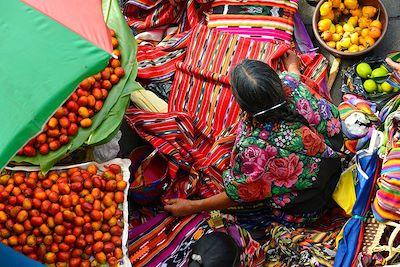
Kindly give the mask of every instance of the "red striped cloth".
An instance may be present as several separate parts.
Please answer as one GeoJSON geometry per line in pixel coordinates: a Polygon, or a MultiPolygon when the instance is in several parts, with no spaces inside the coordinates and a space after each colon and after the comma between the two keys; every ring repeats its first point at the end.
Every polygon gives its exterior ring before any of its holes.
{"type": "Polygon", "coordinates": [[[208,10],[210,6],[207,1],[197,0],[180,1],[176,6],[172,6],[168,0],[130,0],[125,3],[124,12],[128,24],[132,29],[135,34],[144,31],[151,35],[155,32],[160,35],[162,41],[156,45],[149,43],[139,45],[137,53],[138,71],[137,78],[152,81],[164,81],[169,79],[175,72],[175,63],[183,61],[187,46],[189,42],[191,30],[205,19],[203,12],[208,10]]]}
{"type": "Polygon", "coordinates": [[[270,42],[260,42],[225,33],[199,25],[193,31],[190,43],[185,61],[177,64],[177,70],[172,87],[168,105],[169,113],[155,113],[134,109],[129,109],[126,114],[127,121],[136,132],[169,158],[169,173],[172,179],[172,184],[164,197],[168,198],[177,197],[186,197],[193,194],[197,194],[202,197],[208,197],[223,190],[223,183],[220,175],[229,165],[229,160],[235,137],[236,128],[240,113],[240,109],[231,93],[229,82],[229,74],[233,67],[242,60],[246,58],[261,60],[267,63],[276,69],[279,58],[289,49],[285,44],[270,42]]]}

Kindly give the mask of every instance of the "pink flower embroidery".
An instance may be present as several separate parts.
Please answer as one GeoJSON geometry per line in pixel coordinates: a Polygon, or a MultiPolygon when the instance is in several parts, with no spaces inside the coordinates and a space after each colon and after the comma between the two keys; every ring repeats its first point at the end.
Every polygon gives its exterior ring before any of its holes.
{"type": "Polygon", "coordinates": [[[264,168],[266,164],[267,160],[267,155],[266,151],[261,149],[255,145],[251,145],[241,154],[241,158],[243,163],[241,168],[241,172],[246,175],[250,177],[252,181],[259,179],[260,175],[264,172],[264,168]]]}
{"type": "Polygon", "coordinates": [[[303,163],[298,159],[300,158],[293,153],[286,158],[276,158],[268,162],[268,166],[267,179],[271,180],[277,186],[283,186],[289,188],[298,181],[298,176],[302,173],[303,169],[303,163]]]}
{"type": "Polygon", "coordinates": [[[338,119],[334,118],[333,118],[327,122],[327,131],[329,135],[329,136],[333,136],[338,133],[340,132],[340,123],[338,119]]]}
{"type": "Polygon", "coordinates": [[[310,104],[308,100],[304,99],[300,99],[296,104],[297,112],[301,115],[308,121],[310,125],[315,125],[319,124],[320,120],[321,119],[319,114],[318,113],[313,111],[310,104]]]}
{"type": "Polygon", "coordinates": [[[284,194],[277,196],[273,197],[273,201],[278,205],[281,207],[283,207],[288,203],[290,202],[289,194],[284,194]]]}
{"type": "Polygon", "coordinates": [[[262,130],[259,135],[260,138],[264,140],[267,140],[270,134],[270,132],[265,130],[262,130]]]}
{"type": "Polygon", "coordinates": [[[313,162],[313,163],[309,165],[310,172],[309,170],[310,174],[311,174],[315,172],[317,170],[318,166],[316,162],[313,162]]]}
{"type": "Polygon", "coordinates": [[[244,201],[249,202],[258,200],[262,200],[271,195],[271,181],[266,179],[266,175],[261,175],[259,179],[254,181],[246,181],[246,184],[239,184],[238,187],[238,194],[240,198],[244,201]]]}

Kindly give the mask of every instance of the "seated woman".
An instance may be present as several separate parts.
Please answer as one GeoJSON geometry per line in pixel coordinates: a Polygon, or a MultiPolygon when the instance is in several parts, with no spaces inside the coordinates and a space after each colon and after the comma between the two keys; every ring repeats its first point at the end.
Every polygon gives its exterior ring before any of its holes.
{"type": "MultiPolygon", "coordinates": [[[[331,203],[331,195],[335,188],[341,173],[341,156],[340,149],[343,143],[336,107],[308,89],[300,79],[299,61],[295,52],[289,52],[283,59],[287,70],[279,77],[271,67],[261,61],[245,60],[236,66],[231,75],[232,90],[236,100],[246,115],[238,130],[229,168],[223,175],[225,191],[206,199],[193,200],[179,199],[170,199],[166,201],[165,210],[170,212],[175,216],[183,216],[207,210],[222,210],[246,203],[266,205],[270,212],[270,219],[291,224],[302,224],[316,220],[331,203]]],[[[263,220],[256,220],[256,224],[263,224],[263,220]]]]}

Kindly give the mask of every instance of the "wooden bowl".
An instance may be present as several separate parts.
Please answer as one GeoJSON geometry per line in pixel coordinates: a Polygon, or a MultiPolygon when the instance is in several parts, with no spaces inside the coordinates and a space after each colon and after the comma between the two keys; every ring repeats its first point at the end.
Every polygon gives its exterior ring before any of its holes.
{"type": "Polygon", "coordinates": [[[320,14],[319,10],[322,4],[328,0],[321,0],[316,7],[315,11],[314,11],[312,23],[313,29],[314,34],[319,43],[328,51],[335,56],[345,58],[357,57],[368,53],[376,47],[377,47],[385,35],[387,30],[389,18],[388,17],[386,8],[381,0],[358,0],[359,6],[373,6],[380,10],[380,20],[382,24],[382,32],[380,37],[376,41],[373,45],[362,51],[356,52],[345,52],[334,49],[328,46],[325,41],[321,37],[318,28],[317,24],[320,19],[320,14]]]}

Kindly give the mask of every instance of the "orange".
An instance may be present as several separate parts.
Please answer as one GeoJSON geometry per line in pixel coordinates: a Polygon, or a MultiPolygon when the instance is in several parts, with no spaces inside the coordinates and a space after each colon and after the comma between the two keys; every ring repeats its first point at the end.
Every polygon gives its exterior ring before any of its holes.
{"type": "Polygon", "coordinates": [[[379,38],[381,35],[381,30],[379,28],[375,27],[369,27],[369,36],[375,39],[379,38]]]}

